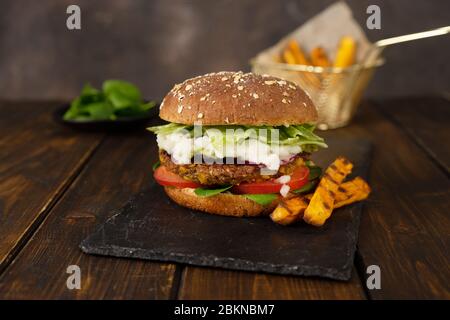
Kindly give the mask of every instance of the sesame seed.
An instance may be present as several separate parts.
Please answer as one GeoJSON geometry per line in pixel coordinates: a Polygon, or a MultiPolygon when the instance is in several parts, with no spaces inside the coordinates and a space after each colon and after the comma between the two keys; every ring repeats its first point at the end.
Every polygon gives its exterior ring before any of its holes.
{"type": "Polygon", "coordinates": [[[290,84],[289,83],[289,88],[293,89],[294,91],[296,88],[294,85],[290,84]]]}
{"type": "Polygon", "coordinates": [[[228,80],[228,77],[223,77],[222,76],[221,81],[225,81],[228,80]]]}
{"type": "Polygon", "coordinates": [[[235,98],[238,96],[235,94],[233,94],[232,97],[235,98]]]}
{"type": "Polygon", "coordinates": [[[244,87],[242,86],[238,86],[237,89],[239,90],[243,90],[244,87]]]}
{"type": "Polygon", "coordinates": [[[181,113],[183,109],[183,107],[184,106],[180,105],[178,107],[178,113],[181,113]]]}
{"type": "Polygon", "coordinates": [[[276,83],[276,81],[265,81],[264,83],[268,85],[271,85],[276,83]]]}
{"type": "Polygon", "coordinates": [[[224,120],[226,122],[224,123],[229,123],[229,120],[227,116],[224,120]]]}
{"type": "Polygon", "coordinates": [[[306,108],[306,103],[304,102],[303,103],[303,104],[306,108]]]}
{"type": "Polygon", "coordinates": [[[252,96],[256,99],[259,98],[258,94],[254,93],[253,94],[252,96]]]}
{"type": "Polygon", "coordinates": [[[289,97],[289,94],[285,91],[284,93],[283,91],[283,96],[285,96],[289,97]]]}
{"type": "Polygon", "coordinates": [[[282,103],[286,104],[287,102],[287,100],[286,99],[282,99],[282,103]]]}
{"type": "Polygon", "coordinates": [[[286,81],[282,80],[281,81],[277,81],[278,84],[281,85],[285,85],[286,83],[286,81]]]}
{"type": "Polygon", "coordinates": [[[192,85],[188,84],[187,86],[186,84],[185,90],[188,91],[192,88],[192,85]]]}
{"type": "Polygon", "coordinates": [[[200,119],[203,118],[203,113],[199,113],[197,117],[198,118],[200,119]]]}

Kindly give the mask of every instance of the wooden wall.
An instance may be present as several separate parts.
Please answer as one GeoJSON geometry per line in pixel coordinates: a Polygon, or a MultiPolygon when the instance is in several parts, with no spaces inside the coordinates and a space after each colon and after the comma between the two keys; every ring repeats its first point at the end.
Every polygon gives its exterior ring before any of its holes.
{"type": "MultiPolygon", "coordinates": [[[[248,60],[261,50],[271,45],[284,35],[333,2],[328,0],[310,1],[280,0],[194,0],[190,1],[166,0],[99,0],[95,1],[83,0],[0,0],[0,98],[21,99],[72,98],[85,81],[98,85],[104,79],[114,77],[130,80],[140,86],[147,97],[159,98],[176,82],[191,76],[212,71],[224,70],[249,69],[248,60]],[[66,27],[66,7],[70,4],[79,4],[82,11],[82,31],[68,31],[66,27]]],[[[367,94],[373,97],[380,97],[450,91],[449,80],[450,37],[442,37],[390,48],[386,53],[387,64],[378,72],[367,94]]],[[[358,21],[365,26],[366,15],[365,10],[369,4],[379,4],[382,10],[382,30],[368,32],[369,37],[373,40],[450,24],[450,0],[419,1],[397,0],[382,1],[350,0],[350,4],[358,21]]]]}

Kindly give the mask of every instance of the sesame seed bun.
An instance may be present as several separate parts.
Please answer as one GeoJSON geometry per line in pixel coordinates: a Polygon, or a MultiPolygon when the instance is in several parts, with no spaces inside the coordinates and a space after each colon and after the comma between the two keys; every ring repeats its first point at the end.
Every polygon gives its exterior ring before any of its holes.
{"type": "Polygon", "coordinates": [[[171,122],[191,125],[198,121],[203,125],[251,125],[255,126],[268,125],[272,126],[301,124],[306,123],[314,123],[317,119],[317,110],[306,92],[297,85],[289,81],[270,76],[258,75],[252,73],[232,72],[219,72],[205,75],[186,80],[181,84],[177,84],[166,96],[160,106],[160,117],[165,120],[171,122]]]}
{"type": "Polygon", "coordinates": [[[244,217],[253,217],[265,215],[273,211],[279,201],[275,200],[269,205],[263,206],[242,196],[229,193],[221,193],[217,195],[208,197],[203,197],[197,196],[194,192],[195,189],[189,188],[164,187],[166,193],[172,200],[181,206],[196,210],[202,211],[207,213],[225,216],[244,217]]]}

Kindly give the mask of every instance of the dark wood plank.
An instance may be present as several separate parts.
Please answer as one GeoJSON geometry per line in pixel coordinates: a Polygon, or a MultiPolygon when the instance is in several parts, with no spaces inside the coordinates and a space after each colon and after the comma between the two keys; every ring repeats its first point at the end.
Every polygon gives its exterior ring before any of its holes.
{"type": "Polygon", "coordinates": [[[76,133],[55,123],[51,116],[52,109],[56,107],[59,103],[7,102],[0,102],[0,111],[0,170],[0,271],[6,266],[15,253],[34,231],[58,198],[75,177],[91,155],[102,139],[102,135],[96,134],[85,135],[76,133]]]}
{"type": "Polygon", "coordinates": [[[192,267],[186,267],[183,273],[178,298],[183,299],[294,299],[308,300],[313,299],[365,299],[364,291],[358,276],[355,272],[349,282],[343,282],[313,278],[285,276],[257,273],[253,273],[206,268],[192,267]]]}
{"type": "Polygon", "coordinates": [[[450,174],[450,100],[439,97],[419,97],[411,99],[406,98],[384,101],[386,102],[377,104],[381,110],[399,126],[403,130],[424,150],[438,163],[443,170],[450,174]]]}
{"type": "Polygon", "coordinates": [[[141,190],[151,180],[151,163],[157,159],[157,150],[149,147],[149,141],[154,138],[148,133],[123,136],[111,136],[104,141],[84,170],[50,213],[42,226],[6,271],[0,279],[0,297],[8,299],[26,299],[78,299],[169,298],[175,273],[175,265],[154,263],[141,261],[90,256],[82,253],[78,246],[80,242],[102,222],[124,204],[130,196],[141,190]],[[73,263],[81,268],[81,290],[68,290],[66,286],[66,268],[73,263]]]}
{"type": "Polygon", "coordinates": [[[376,108],[366,104],[363,113],[359,115],[352,126],[327,133],[338,136],[358,136],[371,138],[375,145],[370,180],[373,192],[366,204],[361,223],[359,243],[359,252],[363,269],[361,273],[365,274],[365,269],[370,265],[378,265],[381,269],[381,290],[369,290],[369,296],[374,299],[415,299],[450,298],[450,272],[449,265],[450,239],[449,235],[450,219],[448,206],[450,202],[450,183],[447,176],[435,164],[409,137],[390,121],[376,112],[376,108]]]}

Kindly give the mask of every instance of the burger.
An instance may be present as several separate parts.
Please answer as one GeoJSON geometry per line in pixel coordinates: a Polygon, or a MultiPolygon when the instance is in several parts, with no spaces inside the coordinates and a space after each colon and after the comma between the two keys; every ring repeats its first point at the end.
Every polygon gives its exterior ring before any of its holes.
{"type": "Polygon", "coordinates": [[[310,186],[317,168],[310,160],[311,153],[326,146],[324,140],[313,132],[317,118],[317,110],[307,93],[294,83],[271,76],[239,72],[218,72],[192,78],[174,86],[161,102],[159,115],[168,124],[147,128],[156,134],[159,151],[159,163],[154,172],[155,181],[163,187],[167,195],[177,204],[188,208],[213,214],[242,217],[258,216],[267,214],[276,206],[281,198],[303,191],[310,186]]]}

